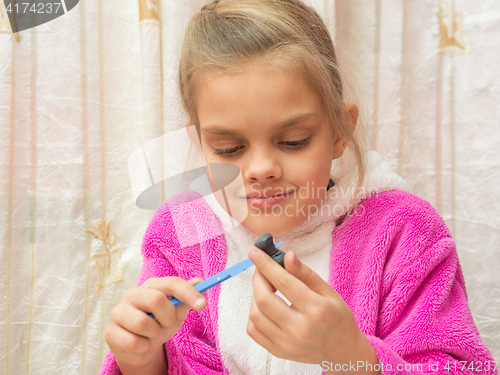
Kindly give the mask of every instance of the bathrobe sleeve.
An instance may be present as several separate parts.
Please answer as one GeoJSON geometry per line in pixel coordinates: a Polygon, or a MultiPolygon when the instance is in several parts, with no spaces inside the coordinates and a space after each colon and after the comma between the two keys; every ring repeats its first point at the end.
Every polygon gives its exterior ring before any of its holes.
{"type": "Polygon", "coordinates": [[[386,226],[385,261],[382,272],[381,285],[379,297],[379,312],[375,334],[367,336],[378,356],[382,374],[497,374],[496,365],[493,358],[481,339],[472,317],[468,302],[464,278],[456,249],[455,243],[444,221],[428,202],[411,194],[394,192],[392,195],[396,203],[381,216],[378,222],[386,226]]]}
{"type": "MultiPolygon", "coordinates": [[[[180,330],[169,340],[164,345],[168,361],[168,375],[212,375],[225,373],[221,358],[216,346],[214,327],[208,305],[202,312],[198,313],[193,310],[190,310],[184,323],[180,330]]],[[[142,244],[143,263],[137,286],[142,285],[147,279],[171,276],[178,276],[187,280],[194,277],[205,277],[197,266],[202,263],[199,260],[199,246],[194,246],[184,249],[180,249],[168,210],[163,208],[157,211],[153,217],[146,231],[142,244]]],[[[111,350],[107,355],[99,374],[106,375],[117,375],[121,374],[111,350]]]]}

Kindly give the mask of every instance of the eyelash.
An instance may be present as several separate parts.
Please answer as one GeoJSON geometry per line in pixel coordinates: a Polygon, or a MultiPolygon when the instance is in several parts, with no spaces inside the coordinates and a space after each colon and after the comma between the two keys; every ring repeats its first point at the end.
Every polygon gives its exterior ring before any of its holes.
{"type": "MultiPolygon", "coordinates": [[[[310,138],[308,138],[303,140],[297,141],[283,142],[289,144],[286,146],[289,150],[293,151],[297,151],[303,148],[309,144],[309,142],[310,138]],[[289,145],[292,144],[294,145],[289,145]]],[[[232,157],[236,152],[240,146],[239,146],[228,149],[222,150],[214,150],[214,155],[224,155],[224,157],[232,157]]]]}

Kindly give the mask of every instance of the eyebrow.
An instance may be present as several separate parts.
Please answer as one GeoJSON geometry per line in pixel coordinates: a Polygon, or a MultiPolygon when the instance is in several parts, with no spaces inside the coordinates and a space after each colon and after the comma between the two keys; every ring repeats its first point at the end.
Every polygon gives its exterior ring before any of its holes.
{"type": "MultiPolygon", "coordinates": [[[[295,116],[291,118],[276,124],[274,127],[275,130],[282,130],[314,117],[318,115],[317,113],[306,113],[300,114],[295,116]]],[[[241,135],[241,132],[237,130],[232,130],[221,127],[217,125],[209,125],[200,129],[204,133],[208,133],[218,135],[241,135]]]]}

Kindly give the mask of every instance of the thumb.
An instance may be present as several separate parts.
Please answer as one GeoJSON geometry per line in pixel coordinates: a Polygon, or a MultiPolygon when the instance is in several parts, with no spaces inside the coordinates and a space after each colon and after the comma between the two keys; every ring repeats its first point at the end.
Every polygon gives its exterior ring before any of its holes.
{"type": "Polygon", "coordinates": [[[203,278],[199,277],[194,277],[196,278],[192,278],[186,281],[188,282],[188,283],[192,285],[195,285],[199,283],[204,280],[203,278]]]}
{"type": "Polygon", "coordinates": [[[326,296],[331,296],[333,290],[336,295],[336,293],[332,287],[315,272],[305,264],[300,261],[297,256],[293,251],[290,251],[285,254],[284,264],[285,262],[285,269],[291,274],[300,280],[312,290],[321,295],[326,296]]]}
{"type": "MultiPolygon", "coordinates": [[[[204,279],[200,277],[196,277],[194,278],[189,279],[191,280],[187,280],[188,283],[194,286],[199,283],[203,281],[204,281],[204,279]]],[[[204,297],[207,291],[205,291],[201,293],[204,297]]]]}

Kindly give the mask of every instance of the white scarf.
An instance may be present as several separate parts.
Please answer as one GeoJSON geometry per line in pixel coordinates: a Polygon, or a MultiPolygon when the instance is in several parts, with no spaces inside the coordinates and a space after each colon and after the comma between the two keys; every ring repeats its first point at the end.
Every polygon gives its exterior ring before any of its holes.
{"type": "MultiPolygon", "coordinates": [[[[353,209],[362,200],[375,193],[391,190],[410,190],[406,182],[393,171],[391,165],[387,162],[375,151],[371,151],[365,155],[366,172],[363,186],[355,192],[358,175],[357,168],[353,168],[335,183],[333,187],[326,191],[317,207],[301,224],[286,234],[275,238],[275,243],[284,242],[280,249],[286,252],[292,250],[296,253],[300,260],[321,276],[326,282],[328,278],[330,255],[332,247],[332,232],[338,219],[353,209]]],[[[257,343],[246,333],[246,329],[253,292],[252,279],[255,267],[251,267],[234,278],[222,283],[218,306],[219,310],[218,333],[220,347],[224,365],[231,374],[260,375],[321,374],[321,369],[319,365],[300,363],[275,357],[257,343]]],[[[225,233],[227,248],[226,269],[248,258],[248,253],[258,237],[236,222],[219,204],[213,194],[204,198],[226,228],[237,227],[225,233]]],[[[277,293],[289,304],[281,293],[277,293]]]]}

